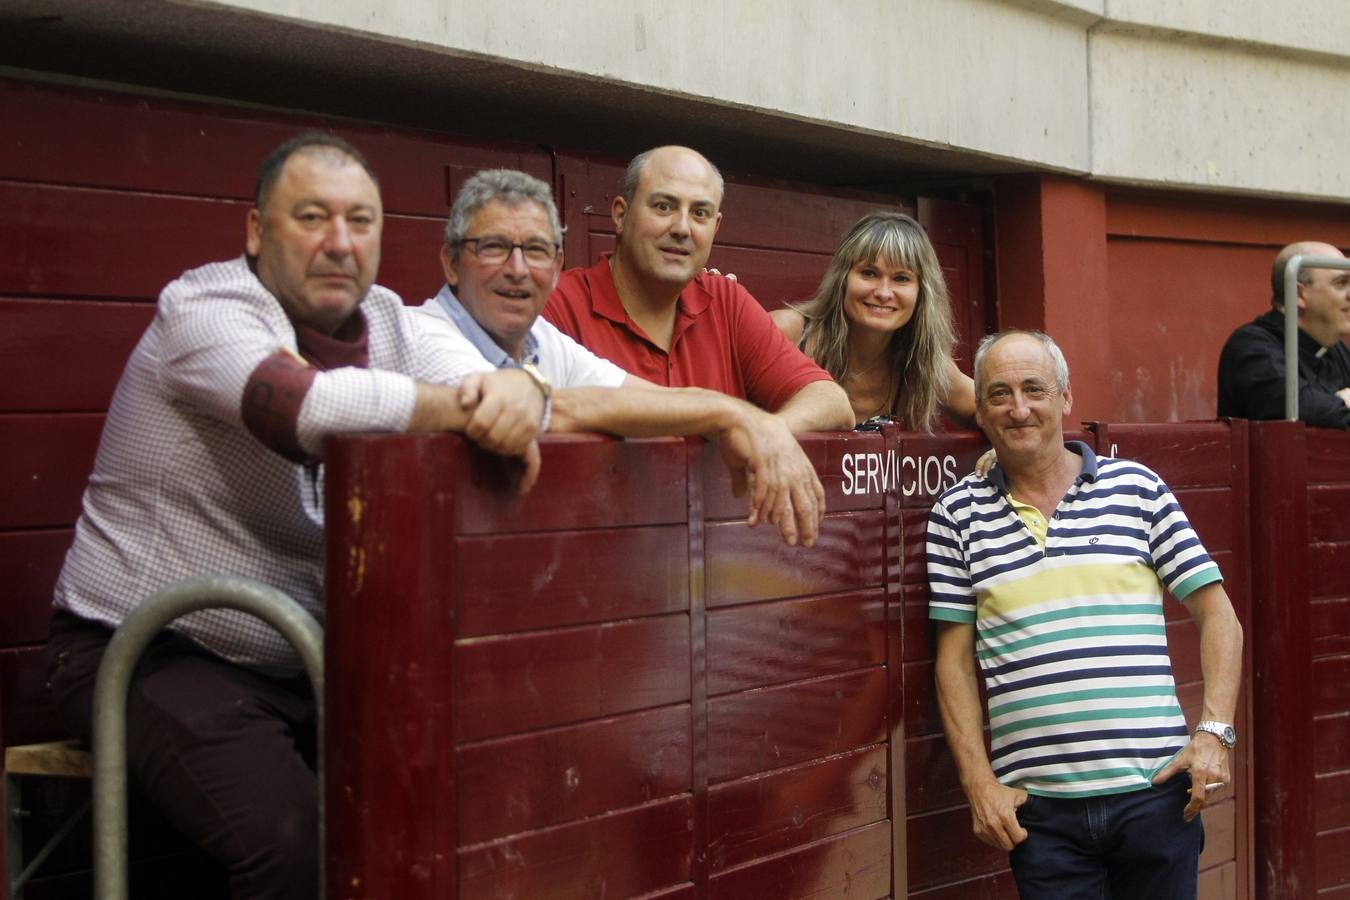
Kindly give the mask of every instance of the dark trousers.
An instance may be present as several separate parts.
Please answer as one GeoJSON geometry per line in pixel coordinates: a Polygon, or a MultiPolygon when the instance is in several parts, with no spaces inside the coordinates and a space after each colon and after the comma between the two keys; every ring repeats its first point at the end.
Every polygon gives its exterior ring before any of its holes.
{"type": "Polygon", "coordinates": [[[1018,820],[1030,835],[1010,852],[1010,863],[1022,900],[1195,900],[1197,889],[1198,859],[1205,842],[1200,817],[1185,823],[1182,812],[1188,801],[1189,780],[1181,774],[1160,785],[1126,793],[1069,800],[1032,795],[1018,811],[1018,820]]]}
{"type": "MultiPolygon", "coordinates": [[[[315,703],[306,678],[272,679],[218,658],[182,636],[167,631],[153,641],[131,681],[127,713],[128,774],[135,788],[177,829],[227,868],[234,900],[304,900],[317,897],[317,787],[315,773],[315,703]]],[[[102,626],[59,610],[53,617],[48,651],[49,685],[65,727],[88,740],[97,667],[112,633],[102,626]]]]}

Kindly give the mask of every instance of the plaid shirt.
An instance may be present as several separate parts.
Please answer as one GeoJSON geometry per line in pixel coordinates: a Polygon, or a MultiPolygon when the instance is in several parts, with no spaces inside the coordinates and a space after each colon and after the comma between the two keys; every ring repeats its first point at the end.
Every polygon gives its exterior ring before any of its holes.
{"type": "MultiPolygon", "coordinates": [[[[243,424],[241,405],[246,384],[259,363],[279,350],[297,352],[296,333],[284,311],[241,258],[188,271],[162,291],[154,319],[129,359],[113,398],[71,548],[55,590],[55,604],[85,618],[115,626],[150,594],[180,579],[211,573],[253,578],[285,592],[322,621],[322,469],[291,462],[260,442],[243,424]]],[[[492,369],[462,336],[428,329],[392,292],[373,286],[360,306],[367,323],[369,368],[346,367],[316,373],[295,422],[295,439],[307,453],[319,455],[325,436],[349,431],[404,431],[414,408],[416,381],[454,384],[470,373],[492,369]]],[[[281,635],[254,617],[230,610],[205,610],[179,619],[173,627],[221,657],[271,673],[298,671],[299,658],[281,635]]]]}

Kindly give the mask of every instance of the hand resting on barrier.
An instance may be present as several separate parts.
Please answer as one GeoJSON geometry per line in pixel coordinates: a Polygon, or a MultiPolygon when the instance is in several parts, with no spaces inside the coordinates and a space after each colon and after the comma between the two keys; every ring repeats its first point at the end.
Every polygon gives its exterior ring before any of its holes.
{"type": "Polygon", "coordinates": [[[700,435],[718,441],[722,457],[731,470],[735,495],[748,497],[747,525],[753,526],[765,521],[775,526],[786,544],[813,546],[825,508],[824,489],[785,419],[730,396],[701,388],[666,388],[631,379],[624,386],[560,389],[553,394],[552,432],[601,432],[626,437],[700,435]]]}

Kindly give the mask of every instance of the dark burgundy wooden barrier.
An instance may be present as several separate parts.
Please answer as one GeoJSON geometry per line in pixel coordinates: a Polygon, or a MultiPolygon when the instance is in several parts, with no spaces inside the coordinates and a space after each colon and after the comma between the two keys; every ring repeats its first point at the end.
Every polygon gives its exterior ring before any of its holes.
{"type": "MultiPolygon", "coordinates": [[[[971,466],[983,442],[975,435],[919,436],[890,433],[807,437],[803,441],[825,484],[831,509],[816,549],[784,548],[770,529],[747,529],[714,449],[695,440],[550,439],[543,478],[529,498],[513,497],[504,465],[452,436],[349,438],[331,443],[328,468],[329,862],[330,897],[573,898],[1013,897],[1004,855],[975,842],[935,710],[923,567],[923,522],[934,494],[971,466]]],[[[1243,617],[1247,608],[1246,430],[1222,424],[1102,427],[1086,437],[1143,460],[1170,478],[1223,569],[1243,617]]],[[[1202,897],[1247,896],[1249,767],[1243,757],[1233,792],[1208,813],[1202,897]]],[[[1198,649],[1193,626],[1178,605],[1170,634],[1183,703],[1192,720],[1199,714],[1198,649]]]]}
{"type": "MultiPolygon", "coordinates": [[[[1204,814],[1206,845],[1201,860],[1200,897],[1251,897],[1253,852],[1252,847],[1253,734],[1250,685],[1253,648],[1251,558],[1252,522],[1247,513],[1250,505],[1248,422],[1239,421],[1168,424],[1097,425],[1095,429],[1099,453],[1138,460],[1161,474],[1171,487],[1205,545],[1224,573],[1226,590],[1244,627],[1244,677],[1235,724],[1241,738],[1237,749],[1231,755],[1234,783],[1204,814]]],[[[1198,632],[1183,607],[1169,601],[1167,630],[1179,695],[1188,722],[1193,724],[1201,718],[1202,696],[1198,632]]]]}
{"type": "Polygon", "coordinates": [[[1350,897],[1350,434],[1304,427],[1301,423],[1272,422],[1252,424],[1252,490],[1255,755],[1257,771],[1254,798],[1258,896],[1270,899],[1350,897]]]}

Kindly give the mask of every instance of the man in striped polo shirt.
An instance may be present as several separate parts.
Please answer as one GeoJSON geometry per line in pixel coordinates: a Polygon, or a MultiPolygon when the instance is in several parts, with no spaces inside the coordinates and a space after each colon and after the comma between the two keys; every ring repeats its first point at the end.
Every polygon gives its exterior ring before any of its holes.
{"type": "Polygon", "coordinates": [[[989,476],[970,475],[941,495],[930,513],[927,544],[931,618],[938,621],[936,674],[941,714],[979,840],[1006,849],[1022,898],[1194,898],[1203,833],[1197,817],[1210,793],[1230,780],[1229,751],[1236,740],[1232,723],[1240,676],[1242,633],[1218,572],[1168,488],[1154,472],[1134,462],[1098,457],[1082,442],[1064,442],[1063,418],[1073,404],[1066,361],[1053,341],[1041,333],[1013,331],[984,339],[975,358],[976,418],[999,456],[989,476]],[[1202,719],[1190,730],[1176,697],[1164,626],[1165,588],[1186,607],[1199,629],[1204,692],[1202,719]],[[986,752],[976,660],[985,682],[991,739],[986,752]]]}

